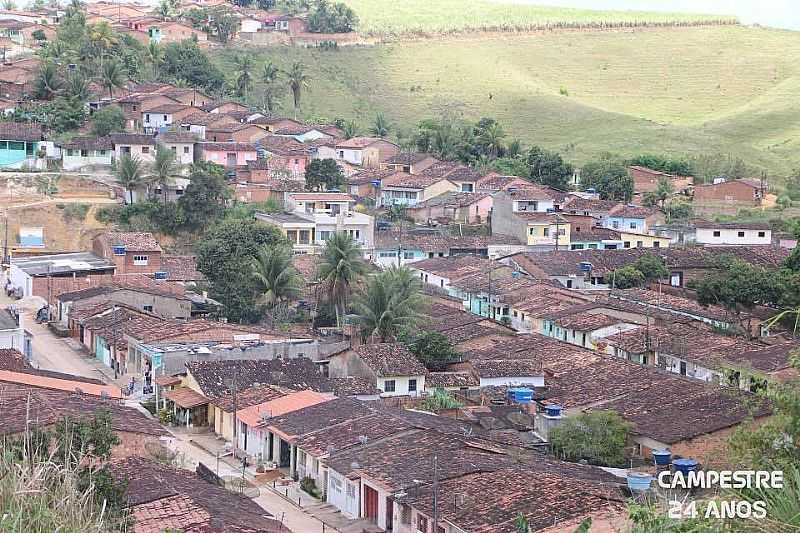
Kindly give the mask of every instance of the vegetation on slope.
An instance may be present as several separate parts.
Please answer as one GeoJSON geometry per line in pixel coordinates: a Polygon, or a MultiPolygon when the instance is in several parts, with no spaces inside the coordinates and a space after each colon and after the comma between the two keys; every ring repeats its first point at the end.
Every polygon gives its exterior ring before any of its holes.
{"type": "Polygon", "coordinates": [[[617,11],[574,9],[549,6],[531,5],[512,1],[470,0],[405,0],[401,2],[390,0],[344,0],[357,13],[360,23],[358,28],[361,33],[379,36],[460,32],[468,30],[491,31],[524,31],[551,28],[600,27],[634,25],[692,24],[701,23],[736,23],[736,18],[705,15],[635,11],[617,11]]]}
{"type": "MultiPolygon", "coordinates": [[[[800,35],[792,32],[736,27],[715,27],[637,31],[551,33],[532,36],[460,38],[395,43],[377,47],[341,48],[336,51],[282,47],[222,51],[214,57],[218,65],[232,78],[232,57],[245,52],[254,56],[257,72],[267,60],[287,71],[295,61],[303,62],[311,82],[304,94],[300,112],[305,118],[352,119],[364,134],[379,111],[395,126],[391,136],[410,132],[422,118],[437,118],[447,110],[472,121],[487,116],[497,118],[511,138],[559,152],[568,162],[579,165],[608,151],[627,158],[649,152],[685,157],[701,154],[733,154],[752,166],[770,170],[770,177],[785,176],[799,164],[800,110],[792,102],[800,84],[800,65],[790,59],[800,54],[800,35]]],[[[262,84],[257,83],[250,97],[252,104],[262,104],[262,84]]],[[[280,101],[283,114],[291,114],[291,100],[286,93],[280,101]]]]}

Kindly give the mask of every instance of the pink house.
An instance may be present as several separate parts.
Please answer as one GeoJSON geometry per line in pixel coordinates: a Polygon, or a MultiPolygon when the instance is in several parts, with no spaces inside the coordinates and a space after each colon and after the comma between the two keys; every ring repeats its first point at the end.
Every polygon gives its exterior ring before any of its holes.
{"type": "Polygon", "coordinates": [[[284,178],[303,179],[305,174],[305,169],[310,157],[309,147],[293,138],[275,135],[268,135],[258,140],[261,147],[266,151],[269,162],[270,176],[277,179],[284,178]]]}
{"type": "Polygon", "coordinates": [[[486,222],[493,205],[493,199],[491,194],[487,192],[478,193],[468,192],[448,192],[431,198],[406,209],[408,215],[417,222],[424,223],[430,220],[437,220],[451,222],[457,222],[473,224],[486,222]]]}
{"type": "Polygon", "coordinates": [[[242,167],[247,166],[248,161],[253,161],[257,159],[257,151],[255,146],[248,143],[226,142],[202,142],[197,145],[199,149],[201,161],[216,163],[227,168],[242,167]]]}

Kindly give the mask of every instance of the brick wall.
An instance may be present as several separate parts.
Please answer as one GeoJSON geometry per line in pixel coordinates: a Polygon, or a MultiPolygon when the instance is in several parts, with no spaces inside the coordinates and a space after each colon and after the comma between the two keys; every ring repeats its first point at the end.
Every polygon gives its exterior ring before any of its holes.
{"type": "MultiPolygon", "coordinates": [[[[726,452],[729,439],[739,426],[727,428],[678,443],[670,446],[670,451],[675,455],[680,455],[684,457],[696,459],[706,468],[710,465],[715,466],[730,466],[729,459],[729,454],[726,452]]],[[[756,427],[764,423],[770,417],[762,417],[751,423],[752,427],[756,427]]]]}

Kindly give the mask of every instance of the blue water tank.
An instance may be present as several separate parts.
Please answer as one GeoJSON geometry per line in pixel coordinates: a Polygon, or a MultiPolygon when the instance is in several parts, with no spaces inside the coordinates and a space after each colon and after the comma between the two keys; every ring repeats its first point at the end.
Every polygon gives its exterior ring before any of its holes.
{"type": "Polygon", "coordinates": [[[698,462],[696,460],[688,458],[683,458],[681,459],[675,459],[672,463],[673,467],[676,472],[680,472],[685,475],[692,471],[696,470],[698,466],[698,462]]]}
{"type": "Polygon", "coordinates": [[[635,493],[641,493],[649,490],[654,477],[647,473],[639,472],[628,472],[627,476],[626,476],[628,488],[635,493]]]}
{"type": "Polygon", "coordinates": [[[670,464],[671,457],[671,453],[667,450],[653,450],[652,454],[656,465],[658,466],[662,466],[670,464]]]}
{"type": "Polygon", "coordinates": [[[523,387],[516,387],[507,389],[507,396],[509,400],[515,403],[527,404],[532,402],[533,398],[533,392],[531,389],[523,387]]]}
{"type": "Polygon", "coordinates": [[[558,404],[551,404],[546,406],[545,407],[545,415],[552,417],[557,417],[561,416],[562,411],[562,407],[558,404]]]}
{"type": "Polygon", "coordinates": [[[121,245],[116,245],[111,247],[114,255],[125,255],[126,251],[126,247],[121,245]]]}
{"type": "Polygon", "coordinates": [[[586,261],[584,262],[580,262],[578,266],[579,266],[580,271],[584,272],[588,272],[592,270],[593,266],[591,262],[586,261]]]}
{"type": "Polygon", "coordinates": [[[166,280],[168,277],[168,273],[164,271],[158,271],[154,272],[154,279],[159,280],[166,280]]]}

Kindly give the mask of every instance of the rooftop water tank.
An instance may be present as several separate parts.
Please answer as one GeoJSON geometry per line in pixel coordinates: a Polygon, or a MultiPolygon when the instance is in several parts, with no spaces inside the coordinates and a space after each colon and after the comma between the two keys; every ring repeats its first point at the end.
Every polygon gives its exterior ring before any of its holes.
{"type": "Polygon", "coordinates": [[[126,247],[122,245],[116,245],[112,246],[113,255],[125,255],[126,251],[126,247]]]}
{"type": "Polygon", "coordinates": [[[562,407],[558,404],[551,404],[546,406],[545,407],[545,412],[546,416],[557,417],[561,416],[562,411],[562,407]]]}
{"type": "Polygon", "coordinates": [[[627,475],[627,484],[632,493],[642,493],[648,491],[653,481],[653,476],[647,473],[639,472],[629,472],[627,475]]]}
{"type": "Polygon", "coordinates": [[[690,472],[696,470],[698,466],[698,462],[696,460],[688,458],[683,458],[681,459],[675,459],[672,463],[673,467],[676,472],[680,472],[686,475],[690,472]]]}
{"type": "Polygon", "coordinates": [[[658,466],[662,466],[670,464],[671,457],[671,453],[667,450],[653,450],[652,454],[656,465],[658,466]]]}
{"type": "Polygon", "coordinates": [[[579,266],[580,271],[584,272],[588,272],[592,270],[593,266],[591,262],[586,261],[584,262],[580,262],[578,266],[579,266]]]}
{"type": "Polygon", "coordinates": [[[533,390],[529,388],[521,387],[515,387],[507,389],[507,396],[510,401],[516,403],[526,404],[530,403],[533,399],[533,390]]]}

